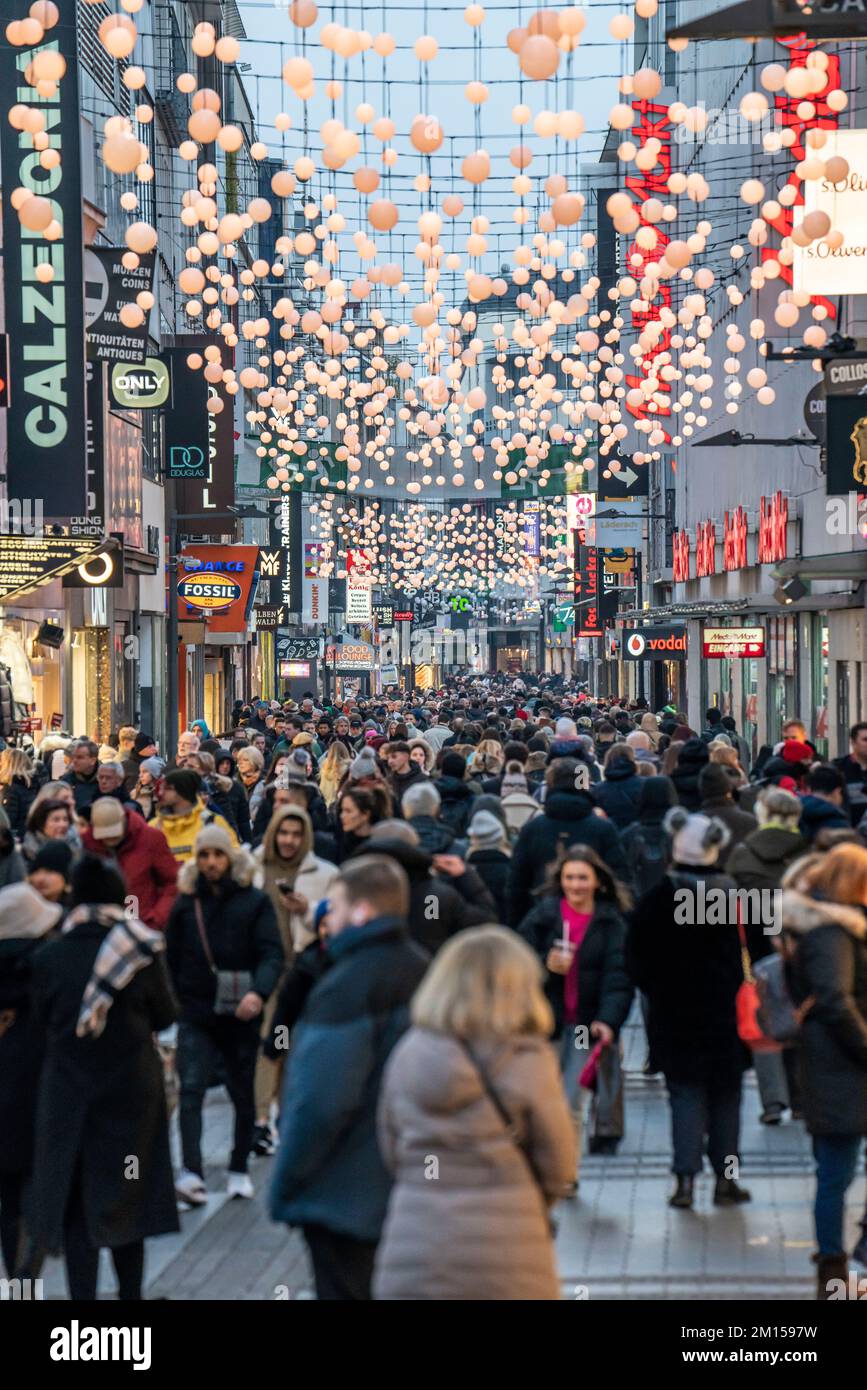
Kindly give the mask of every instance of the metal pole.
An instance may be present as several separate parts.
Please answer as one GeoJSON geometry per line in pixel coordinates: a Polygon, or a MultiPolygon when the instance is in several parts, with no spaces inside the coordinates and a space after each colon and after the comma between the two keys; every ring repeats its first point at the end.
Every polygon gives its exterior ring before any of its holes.
{"type": "MultiPolygon", "coordinates": [[[[639,550],[638,554],[637,577],[637,602],[639,610],[643,610],[643,550],[639,550]]],[[[638,661],[638,698],[645,698],[645,665],[644,661],[638,661]]]]}

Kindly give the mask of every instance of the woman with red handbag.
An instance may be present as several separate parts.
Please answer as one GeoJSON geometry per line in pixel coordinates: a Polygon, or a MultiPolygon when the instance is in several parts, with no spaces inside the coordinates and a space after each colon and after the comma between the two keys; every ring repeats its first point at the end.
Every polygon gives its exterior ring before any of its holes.
{"type": "Polygon", "coordinates": [[[738,1034],[737,997],[744,978],[737,922],[735,881],[718,868],[719,853],[730,837],[722,822],[675,806],[663,821],[672,838],[672,863],[661,883],[640,898],[633,912],[626,943],[626,965],[634,984],[648,999],[649,1047],[665,1076],[671,1110],[675,1188],[669,1204],[680,1209],[693,1207],[695,1177],[701,1172],[706,1149],[715,1173],[714,1203],[721,1206],[750,1201],[750,1194],[737,1183],[742,1074],[750,1058],[738,1034]]]}

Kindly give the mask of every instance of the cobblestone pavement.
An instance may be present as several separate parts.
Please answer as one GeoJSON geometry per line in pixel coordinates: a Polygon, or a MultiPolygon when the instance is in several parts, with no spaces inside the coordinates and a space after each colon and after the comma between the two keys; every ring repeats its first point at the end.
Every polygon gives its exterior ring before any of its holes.
{"type": "MultiPolygon", "coordinates": [[[[771,1128],[760,1125],[758,1098],[752,1073],[747,1075],[742,1113],[741,1180],[753,1193],[752,1203],[733,1209],[714,1209],[710,1172],[699,1180],[696,1207],[689,1213],[667,1207],[670,1184],[669,1114],[662,1080],[646,1081],[641,1072],[645,1044],[639,1022],[625,1029],[626,1134],[617,1156],[584,1156],[578,1196],[559,1207],[557,1250],[566,1299],[809,1299],[813,1297],[811,1200],[813,1184],[809,1139],[799,1122],[771,1128]]],[[[227,1201],[223,1193],[231,1111],[222,1089],[209,1093],[205,1114],[204,1149],[211,1195],[207,1207],[182,1213],[182,1233],[148,1242],[148,1297],[177,1300],[313,1298],[306,1248],[299,1235],[269,1221],[264,1201],[272,1160],[254,1158],[250,1170],[258,1192],[254,1201],[227,1201]]],[[[851,1249],[865,1205],[864,1170],[850,1191],[848,1214],[851,1249]]],[[[65,1297],[65,1285],[59,1264],[53,1261],[45,1271],[47,1297],[65,1297]]],[[[109,1297],[114,1278],[107,1261],[102,1282],[109,1297]]]]}

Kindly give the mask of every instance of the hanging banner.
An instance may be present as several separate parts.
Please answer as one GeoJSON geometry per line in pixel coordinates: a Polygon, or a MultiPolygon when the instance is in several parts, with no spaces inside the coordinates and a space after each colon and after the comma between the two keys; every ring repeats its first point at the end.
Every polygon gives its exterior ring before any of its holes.
{"type": "Polygon", "coordinates": [[[370,583],[354,583],[347,579],[346,588],[346,622],[354,624],[366,624],[372,622],[372,589],[370,583]]]}
{"type": "Polygon", "coordinates": [[[653,660],[668,661],[673,660],[684,661],[687,656],[687,634],[685,626],[646,626],[638,629],[625,627],[622,634],[622,657],[627,660],[653,660]]]}
{"type": "Polygon", "coordinates": [[[867,485],[867,360],[845,359],[832,359],[825,364],[824,379],[826,451],[826,489],[828,495],[841,495],[864,490],[867,485]]]}
{"type": "Polygon", "coordinates": [[[329,608],[328,580],[318,578],[319,568],[324,552],[324,546],[322,542],[306,540],[303,544],[302,617],[302,622],[306,624],[327,624],[329,608]]]}
{"type": "Polygon", "coordinates": [[[580,637],[599,637],[603,635],[601,608],[603,595],[601,553],[596,547],[581,544],[577,538],[580,532],[576,532],[574,571],[574,594],[576,635],[580,637]]]}
{"type": "MultiPolygon", "coordinates": [[[[177,512],[185,514],[202,514],[202,519],[184,521],[184,530],[192,534],[211,534],[224,528],[208,513],[225,513],[234,502],[235,469],[234,399],[222,386],[206,382],[202,370],[194,371],[187,365],[188,354],[203,352],[209,340],[199,335],[176,338],[171,353],[172,409],[166,412],[165,442],[167,474],[179,480],[176,490],[177,512]],[[218,399],[223,402],[223,409],[215,414],[207,410],[208,401],[218,399]]],[[[223,348],[221,361],[224,368],[233,365],[231,349],[223,348]]]]}
{"type": "Polygon", "coordinates": [[[177,586],[178,620],[205,620],[208,632],[240,633],[247,630],[248,617],[254,600],[258,581],[258,547],[241,545],[203,545],[187,545],[179,557],[177,586]]]}
{"type": "Polygon", "coordinates": [[[7,603],[54,579],[61,578],[91,558],[105,544],[101,539],[86,537],[76,539],[67,537],[0,535],[0,602],[7,603]]]}
{"type": "Polygon", "coordinates": [[[818,178],[805,178],[803,182],[803,204],[792,207],[794,229],[808,216],[816,212],[826,214],[834,231],[843,234],[840,246],[830,246],[826,237],[813,238],[805,248],[792,241],[793,288],[806,294],[830,296],[861,294],[867,292],[867,182],[864,171],[867,164],[867,130],[860,129],[823,130],[822,161],[841,157],[848,167],[845,176],[833,182],[823,175],[818,178]]]}
{"type": "Polygon", "coordinates": [[[302,608],[301,575],[302,542],[301,537],[302,515],[302,499],[300,494],[289,492],[281,495],[270,514],[269,523],[269,549],[262,553],[262,576],[271,578],[275,582],[272,594],[288,612],[299,614],[302,608]]]}
{"type": "Polygon", "coordinates": [[[702,655],[704,659],[737,659],[762,658],[766,656],[765,633],[763,627],[712,627],[704,626],[702,634],[702,655]]]}
{"type": "Polygon", "coordinates": [[[106,530],[105,507],[105,464],[106,442],[104,384],[104,372],[101,362],[87,361],[86,366],[86,470],[87,487],[85,516],[70,518],[70,535],[102,537],[106,530]]]}
{"type": "Polygon", "coordinates": [[[640,498],[617,499],[613,501],[597,496],[596,517],[596,543],[600,548],[613,549],[627,547],[640,548],[643,541],[646,509],[644,499],[640,498]]]}
{"type": "Polygon", "coordinates": [[[162,408],[168,401],[171,389],[170,364],[157,357],[147,356],[140,365],[125,361],[115,363],[110,372],[110,395],[112,404],[121,409],[137,410],[162,408]]]}
{"type": "Polygon", "coordinates": [[[36,46],[14,47],[0,33],[0,85],[9,106],[17,102],[33,107],[44,117],[48,143],[61,157],[55,167],[44,169],[31,143],[4,117],[0,123],[0,160],[3,178],[3,258],[5,330],[11,342],[10,402],[7,414],[6,493],[10,500],[38,499],[46,519],[63,522],[87,513],[85,394],[85,354],[80,137],[76,0],[56,0],[59,18],[36,46]],[[23,226],[10,196],[18,186],[49,200],[59,232],[51,241],[23,226]],[[24,72],[41,52],[62,54],[67,68],[51,95],[41,95],[27,83],[24,72]],[[36,267],[45,262],[55,271],[50,284],[37,281],[36,267]]]}
{"type": "Polygon", "coordinates": [[[134,303],[139,293],[152,291],[156,252],[139,254],[139,265],[131,270],[125,268],[122,261],[126,247],[88,248],[85,254],[85,312],[87,336],[87,355],[92,358],[113,363],[144,364],[147,352],[149,316],[146,312],[139,328],[126,328],[120,317],[120,311],[126,304],[134,303]]]}

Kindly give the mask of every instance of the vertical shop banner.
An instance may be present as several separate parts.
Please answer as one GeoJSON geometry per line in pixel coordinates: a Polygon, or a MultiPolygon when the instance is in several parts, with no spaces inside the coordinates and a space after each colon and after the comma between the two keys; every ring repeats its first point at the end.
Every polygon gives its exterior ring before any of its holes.
{"type": "Polygon", "coordinates": [[[106,499],[105,494],[105,421],[104,374],[101,362],[88,361],[86,365],[86,471],[87,487],[85,516],[71,519],[70,534],[75,535],[92,535],[101,537],[105,530],[106,499]]]}
{"type": "Polygon", "coordinates": [[[319,578],[319,567],[323,557],[324,547],[322,542],[307,540],[303,541],[302,623],[327,624],[329,617],[329,602],[328,579],[319,578]]]}
{"type": "Polygon", "coordinates": [[[372,588],[373,572],[371,556],[364,550],[355,549],[346,551],[346,567],[347,573],[345,597],[346,622],[354,624],[369,624],[372,620],[372,588]]]}
{"type": "Polygon", "coordinates": [[[8,106],[21,102],[42,112],[50,147],[62,156],[54,168],[44,169],[32,142],[3,118],[0,122],[0,162],[2,166],[3,266],[6,332],[11,342],[11,387],[8,413],[7,488],[10,499],[39,499],[46,519],[64,521],[87,514],[87,486],[85,454],[85,358],[80,126],[75,0],[56,0],[60,17],[36,47],[14,48],[0,32],[0,85],[8,106]],[[22,226],[10,195],[18,186],[49,200],[60,233],[50,241],[22,226]],[[37,54],[43,51],[61,52],[67,69],[51,95],[41,96],[23,75],[37,54]],[[53,267],[54,279],[44,286],[36,279],[36,267],[44,261],[53,267]]]}
{"type": "Polygon", "coordinates": [[[280,497],[271,511],[269,521],[269,549],[264,553],[262,576],[271,578],[276,583],[271,587],[274,601],[280,603],[289,613],[300,614],[302,607],[301,566],[302,554],[302,497],[300,493],[286,492],[280,497]]]}
{"type": "MultiPolygon", "coordinates": [[[[177,338],[170,354],[172,371],[172,409],[166,412],[165,454],[167,476],[177,479],[176,499],[177,511],[184,514],[203,514],[202,520],[184,522],[184,530],[190,533],[208,534],[219,528],[207,513],[223,513],[234,503],[235,463],[234,400],[221,385],[207,382],[201,369],[194,371],[188,365],[187,358],[192,352],[202,355],[210,340],[197,336],[177,338]],[[215,414],[208,410],[208,401],[220,399],[224,408],[215,414]]],[[[222,366],[231,366],[233,358],[230,349],[223,348],[222,366]]]]}
{"type": "Polygon", "coordinates": [[[596,547],[582,544],[577,538],[580,533],[576,532],[574,563],[575,630],[578,637],[601,637],[603,633],[601,610],[603,595],[601,553],[596,547]]]}
{"type": "Polygon", "coordinates": [[[149,320],[147,313],[138,328],[126,328],[121,319],[121,308],[135,300],[140,293],[152,291],[156,256],[154,252],[139,254],[139,264],[131,270],[124,267],[122,259],[126,252],[126,247],[88,248],[85,253],[85,309],[88,357],[114,363],[143,364],[146,360],[149,320]]]}

